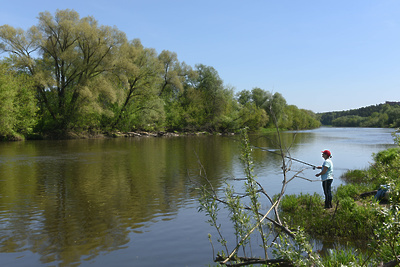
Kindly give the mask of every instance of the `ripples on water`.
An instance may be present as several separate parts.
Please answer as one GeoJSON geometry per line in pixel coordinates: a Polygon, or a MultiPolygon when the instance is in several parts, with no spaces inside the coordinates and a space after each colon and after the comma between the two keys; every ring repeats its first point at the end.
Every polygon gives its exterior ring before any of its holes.
{"type": "MultiPolygon", "coordinates": [[[[86,140],[13,142],[0,144],[0,262],[5,266],[201,266],[212,264],[212,250],[207,237],[208,232],[215,236],[212,228],[207,224],[205,214],[198,212],[197,194],[194,190],[198,181],[199,159],[215,189],[221,188],[225,179],[236,185],[231,179],[244,177],[239,159],[240,150],[235,137],[206,136],[198,137],[86,140]]],[[[291,156],[316,165],[322,162],[320,151],[328,148],[333,152],[337,185],[342,182],[337,178],[347,169],[367,166],[373,153],[391,146],[392,142],[389,129],[353,129],[321,128],[317,130],[283,134],[285,142],[290,143],[296,137],[291,149],[291,156]]],[[[280,190],[281,178],[279,157],[256,149],[253,154],[258,179],[272,196],[280,190]]],[[[321,193],[321,183],[296,180],[289,184],[287,193],[321,193]]],[[[268,138],[256,138],[252,136],[252,145],[274,149],[273,143],[268,138]]],[[[314,177],[315,171],[300,164],[293,164],[293,169],[304,169],[303,176],[310,178],[314,177]]],[[[221,211],[221,223],[226,224],[226,211],[221,211]]]]}

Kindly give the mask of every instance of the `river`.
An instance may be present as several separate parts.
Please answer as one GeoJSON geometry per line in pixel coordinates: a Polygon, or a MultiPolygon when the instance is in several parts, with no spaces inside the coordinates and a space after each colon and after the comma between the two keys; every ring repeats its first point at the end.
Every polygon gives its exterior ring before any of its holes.
{"type": "MultiPolygon", "coordinates": [[[[213,232],[204,213],[198,212],[198,195],[194,188],[203,182],[198,176],[200,163],[204,168],[208,178],[216,189],[223,188],[225,179],[229,183],[234,178],[244,178],[240,159],[240,144],[237,136],[188,136],[184,137],[160,137],[43,141],[6,142],[0,144],[0,266],[195,266],[212,265],[212,249],[206,234],[213,232]]],[[[321,150],[328,149],[332,151],[335,173],[333,189],[342,183],[339,176],[348,169],[366,168],[372,160],[372,153],[394,146],[390,129],[362,128],[321,128],[298,132],[286,132],[282,134],[286,146],[290,147],[290,157],[315,165],[322,164],[321,150]]],[[[281,163],[277,155],[255,148],[253,154],[256,175],[270,195],[278,193],[281,186],[281,163]]],[[[297,177],[288,186],[286,193],[322,193],[320,182],[311,182],[297,177]]],[[[250,136],[252,145],[269,149],[276,149],[274,133],[266,136],[250,136]]],[[[302,177],[314,180],[316,171],[305,165],[292,160],[292,171],[303,170],[302,177]]],[[[223,210],[220,216],[222,224],[226,223],[226,215],[223,210]]]]}

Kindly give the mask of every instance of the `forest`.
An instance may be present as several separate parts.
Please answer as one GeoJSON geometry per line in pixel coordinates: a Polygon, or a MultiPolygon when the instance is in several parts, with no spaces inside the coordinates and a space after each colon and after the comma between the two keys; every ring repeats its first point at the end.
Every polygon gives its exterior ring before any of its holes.
{"type": "Polygon", "coordinates": [[[337,127],[363,127],[400,128],[400,102],[392,102],[386,101],[386,103],[374,105],[369,106],[345,111],[341,111],[329,112],[317,114],[320,120],[323,125],[331,125],[337,127]]]}
{"type": "Polygon", "coordinates": [[[80,17],[76,11],[67,9],[55,12],[54,16],[48,12],[39,13],[37,25],[25,30],[7,25],[0,26],[0,110],[0,140],[17,140],[48,137],[55,138],[65,138],[70,133],[85,133],[90,136],[100,133],[139,131],[191,132],[202,131],[213,133],[235,132],[244,127],[252,131],[273,126],[273,120],[277,120],[281,129],[306,129],[319,127],[320,123],[315,113],[288,104],[283,96],[277,92],[273,93],[261,88],[254,88],[236,93],[234,88],[225,85],[215,68],[200,63],[192,66],[178,60],[177,53],[165,50],[158,54],[153,48],[145,48],[139,39],[128,40],[125,33],[114,27],[100,25],[93,17],[80,17]]]}

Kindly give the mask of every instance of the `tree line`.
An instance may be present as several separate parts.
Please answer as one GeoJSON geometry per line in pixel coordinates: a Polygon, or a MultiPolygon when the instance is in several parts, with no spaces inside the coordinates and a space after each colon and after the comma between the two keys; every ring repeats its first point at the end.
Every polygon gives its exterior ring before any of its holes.
{"type": "Polygon", "coordinates": [[[214,67],[198,64],[194,67],[179,61],[176,53],[165,50],[158,54],[153,48],[145,48],[138,39],[128,40],[125,33],[114,27],[100,25],[93,17],[81,18],[75,10],[56,10],[54,16],[48,12],[39,13],[38,24],[26,30],[6,25],[0,26],[0,51],[7,54],[0,62],[0,135],[3,139],[23,138],[32,133],[55,135],[68,132],[131,131],[139,130],[154,131],[191,131],[230,132],[246,127],[253,131],[263,127],[272,127],[271,113],[275,115],[282,128],[293,129],[318,128],[319,122],[313,112],[288,105],[282,95],[257,88],[242,91],[235,94],[233,88],[225,86],[214,67]]]}
{"type": "Polygon", "coordinates": [[[363,127],[400,128],[400,102],[385,102],[387,103],[374,105],[345,111],[328,112],[317,114],[320,119],[320,122],[324,125],[331,125],[337,127],[363,127]]]}

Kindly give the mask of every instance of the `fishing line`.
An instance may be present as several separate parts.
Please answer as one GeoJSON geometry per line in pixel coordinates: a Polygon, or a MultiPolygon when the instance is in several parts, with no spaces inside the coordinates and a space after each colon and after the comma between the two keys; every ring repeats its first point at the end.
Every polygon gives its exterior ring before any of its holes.
{"type": "MultiPolygon", "coordinates": [[[[290,159],[294,161],[296,161],[303,164],[313,167],[314,171],[317,167],[317,166],[303,161],[301,160],[296,159],[285,155],[282,156],[284,157],[290,159]]],[[[271,150],[256,146],[252,145],[249,145],[253,148],[260,149],[260,150],[269,152],[277,155],[281,156],[283,155],[282,154],[271,150]]],[[[233,138],[234,141],[239,141],[237,140],[233,138]]]]}

